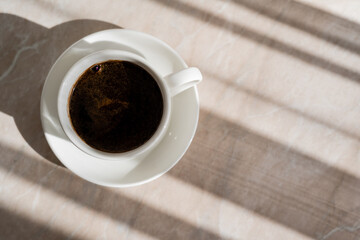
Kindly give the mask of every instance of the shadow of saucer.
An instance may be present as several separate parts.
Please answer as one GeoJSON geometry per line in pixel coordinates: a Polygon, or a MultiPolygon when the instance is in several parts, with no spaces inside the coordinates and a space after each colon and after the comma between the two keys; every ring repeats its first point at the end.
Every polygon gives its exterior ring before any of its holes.
{"type": "Polygon", "coordinates": [[[53,64],[63,51],[73,43],[78,40],[87,35],[98,31],[120,27],[113,24],[95,20],[75,20],[61,24],[49,29],[27,20],[10,14],[0,14],[0,49],[2,49],[2,55],[0,58],[0,111],[5,113],[13,117],[19,131],[28,144],[39,154],[46,159],[55,164],[63,166],[53,153],[47,143],[43,133],[40,117],[40,100],[42,88],[47,74],[53,64]]]}

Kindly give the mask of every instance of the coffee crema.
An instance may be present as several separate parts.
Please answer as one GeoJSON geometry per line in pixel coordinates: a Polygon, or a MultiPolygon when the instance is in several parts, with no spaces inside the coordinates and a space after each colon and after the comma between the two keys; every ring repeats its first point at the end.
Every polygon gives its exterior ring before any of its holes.
{"type": "Polygon", "coordinates": [[[109,60],[109,61],[98,63],[88,68],[78,79],[74,85],[69,98],[69,113],[72,125],[75,131],[82,140],[92,147],[101,151],[113,153],[120,153],[129,151],[137,148],[142,145],[150,139],[156,131],[161,121],[163,113],[163,100],[160,88],[155,80],[146,70],[135,64],[127,61],[109,60]]]}

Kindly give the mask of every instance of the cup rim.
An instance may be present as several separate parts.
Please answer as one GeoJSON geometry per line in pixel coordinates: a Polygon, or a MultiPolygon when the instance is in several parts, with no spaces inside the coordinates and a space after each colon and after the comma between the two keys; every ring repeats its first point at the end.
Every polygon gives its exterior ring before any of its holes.
{"type": "Polygon", "coordinates": [[[160,75],[156,72],[146,60],[142,57],[130,52],[119,50],[113,50],[109,49],[92,53],[78,60],[68,71],[65,75],[60,85],[57,98],[58,115],[61,126],[67,136],[74,145],[84,152],[100,159],[109,160],[124,160],[142,156],[149,152],[160,142],[168,127],[171,109],[171,98],[170,91],[160,75]],[[79,137],[72,125],[69,112],[69,97],[74,85],[82,74],[92,65],[109,60],[120,60],[129,61],[145,69],[154,79],[157,83],[161,91],[163,99],[163,114],[159,125],[156,131],[144,144],[130,151],[119,153],[113,153],[101,151],[92,147],[79,137]]]}

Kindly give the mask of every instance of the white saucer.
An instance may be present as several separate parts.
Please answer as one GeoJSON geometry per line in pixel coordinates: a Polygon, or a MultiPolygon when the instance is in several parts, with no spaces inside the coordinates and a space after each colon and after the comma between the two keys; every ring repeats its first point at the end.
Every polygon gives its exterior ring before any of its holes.
{"type": "Polygon", "coordinates": [[[57,93],[61,82],[65,74],[74,63],[89,53],[105,49],[116,49],[129,51],[139,55],[151,62],[158,72],[164,76],[187,67],[185,63],[179,55],[165,43],[149,35],[131,30],[116,29],[98,32],[87,36],[70,46],[57,60],[51,69],[44,84],[41,100],[41,119],[45,136],[51,148],[60,161],[69,169],[79,176],[91,182],[101,185],[115,187],[128,187],[142,184],[155,179],[170,170],[181,158],[188,148],[196,131],[199,113],[199,101],[196,87],[191,88],[174,97],[170,125],[165,137],[153,151],[143,159],[134,159],[122,161],[111,161],[99,159],[91,156],[78,149],[67,137],[61,128],[57,113],[57,93]]]}

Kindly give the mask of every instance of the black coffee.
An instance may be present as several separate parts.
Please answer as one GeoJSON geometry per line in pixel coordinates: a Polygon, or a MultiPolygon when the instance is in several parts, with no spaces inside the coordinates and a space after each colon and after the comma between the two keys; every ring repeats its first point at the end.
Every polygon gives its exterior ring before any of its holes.
{"type": "Polygon", "coordinates": [[[139,66],[127,61],[110,60],[96,64],[87,69],[79,78],[73,87],[72,93],[69,99],[69,111],[72,124],[75,131],[87,144],[96,149],[107,152],[116,153],[124,152],[132,150],[140,146],[150,139],[157,129],[160,123],[163,112],[163,100],[160,88],[154,79],[149,73],[139,66]]]}

